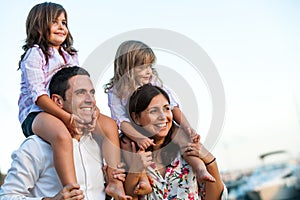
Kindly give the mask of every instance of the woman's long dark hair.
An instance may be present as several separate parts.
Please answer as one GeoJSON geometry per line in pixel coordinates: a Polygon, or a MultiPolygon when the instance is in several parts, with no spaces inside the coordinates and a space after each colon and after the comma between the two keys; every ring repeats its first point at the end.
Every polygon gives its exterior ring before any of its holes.
{"type": "MultiPolygon", "coordinates": [[[[135,115],[140,116],[141,112],[145,110],[148,106],[153,98],[158,95],[161,94],[166,98],[170,104],[170,100],[168,94],[161,88],[157,86],[154,86],[150,84],[146,84],[138,88],[132,95],[129,100],[128,105],[128,110],[129,116],[133,116],[130,114],[135,113],[135,115]]],[[[161,147],[162,155],[161,153],[163,164],[168,165],[172,162],[177,155],[177,153],[179,149],[178,145],[174,144],[172,141],[172,137],[175,132],[177,128],[177,125],[173,122],[171,127],[161,147]]],[[[152,138],[150,133],[149,133],[143,128],[135,124],[135,123],[132,119],[132,117],[130,117],[133,125],[139,132],[148,137],[152,138]]],[[[146,150],[153,151],[153,147],[151,146],[146,150]]]]}

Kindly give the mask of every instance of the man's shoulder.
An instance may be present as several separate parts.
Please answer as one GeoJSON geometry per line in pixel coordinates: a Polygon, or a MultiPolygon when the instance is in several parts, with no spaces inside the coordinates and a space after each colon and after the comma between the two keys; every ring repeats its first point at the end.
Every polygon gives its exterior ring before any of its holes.
{"type": "Polygon", "coordinates": [[[40,137],[36,135],[32,135],[32,136],[27,137],[22,143],[20,147],[21,149],[28,148],[30,149],[37,148],[49,147],[50,145],[41,138],[40,137]]]}
{"type": "Polygon", "coordinates": [[[36,135],[32,135],[28,137],[27,137],[24,142],[30,141],[31,142],[42,143],[46,143],[47,145],[47,142],[42,139],[42,138],[36,135]]]}
{"type": "Polygon", "coordinates": [[[30,159],[32,162],[37,163],[42,163],[47,160],[51,160],[52,153],[52,149],[50,144],[47,143],[39,137],[35,135],[29,137],[25,139],[17,150],[13,151],[12,156],[11,156],[13,160],[20,160],[18,161],[26,160],[30,159]]]}

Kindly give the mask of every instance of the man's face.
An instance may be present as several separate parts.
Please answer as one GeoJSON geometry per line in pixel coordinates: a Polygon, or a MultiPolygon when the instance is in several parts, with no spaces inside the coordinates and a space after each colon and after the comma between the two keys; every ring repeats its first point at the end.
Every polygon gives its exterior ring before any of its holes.
{"type": "Polygon", "coordinates": [[[63,109],[70,113],[74,114],[80,117],[85,123],[89,123],[92,121],[92,117],[93,113],[95,110],[96,103],[94,93],[95,95],[95,90],[92,83],[90,78],[86,75],[77,75],[71,78],[70,78],[68,82],[70,87],[66,92],[66,99],[63,104],[63,109]]]}

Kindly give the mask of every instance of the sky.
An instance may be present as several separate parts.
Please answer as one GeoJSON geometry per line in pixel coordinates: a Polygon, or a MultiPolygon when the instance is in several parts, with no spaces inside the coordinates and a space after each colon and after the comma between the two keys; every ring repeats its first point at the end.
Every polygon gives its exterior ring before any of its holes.
{"type": "MultiPolygon", "coordinates": [[[[213,62],[222,81],[224,88],[226,103],[225,121],[220,136],[213,149],[213,153],[217,158],[221,171],[227,171],[246,168],[259,165],[258,155],[271,151],[284,149],[294,156],[300,156],[300,94],[299,90],[300,60],[300,12],[300,2],[295,0],[264,0],[243,1],[245,0],[213,1],[194,0],[188,1],[143,1],[139,0],[123,1],[107,1],[87,0],[83,2],[67,0],[54,2],[62,4],[68,13],[68,24],[74,39],[74,47],[79,50],[80,63],[84,63],[91,53],[104,42],[120,34],[137,29],[150,28],[170,30],[183,35],[198,44],[206,53],[213,62]]],[[[25,34],[25,23],[28,12],[34,5],[44,1],[22,0],[1,1],[0,14],[0,24],[1,30],[0,45],[1,64],[0,69],[2,76],[0,80],[1,89],[0,120],[2,138],[0,142],[0,171],[6,172],[11,163],[10,154],[17,149],[24,139],[18,120],[18,108],[17,104],[20,88],[20,71],[17,71],[17,64],[23,51],[20,47],[24,44],[25,34]]],[[[211,121],[212,107],[209,94],[201,76],[193,74],[189,71],[181,72],[185,63],[180,58],[162,51],[156,50],[157,56],[157,64],[171,67],[187,79],[188,83],[192,87],[198,102],[200,111],[199,117],[200,121],[196,128],[204,140],[211,121]]],[[[102,86],[112,75],[112,65],[97,84],[97,103],[103,113],[110,115],[107,105],[107,98],[103,91],[102,86]]]]}

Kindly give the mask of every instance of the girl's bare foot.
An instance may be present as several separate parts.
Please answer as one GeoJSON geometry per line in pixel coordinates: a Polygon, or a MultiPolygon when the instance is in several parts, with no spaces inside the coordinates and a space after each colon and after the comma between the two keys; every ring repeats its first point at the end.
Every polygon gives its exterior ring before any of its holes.
{"type": "Polygon", "coordinates": [[[152,188],[149,182],[147,181],[140,181],[138,185],[136,187],[134,191],[135,194],[140,195],[144,195],[148,194],[152,192],[152,188]]]}
{"type": "Polygon", "coordinates": [[[196,172],[197,179],[198,183],[207,182],[214,182],[216,181],[214,177],[207,171],[203,169],[197,169],[196,172]]]}
{"type": "Polygon", "coordinates": [[[117,181],[112,181],[107,185],[105,189],[105,193],[110,196],[117,200],[130,200],[133,198],[125,194],[124,188],[123,187],[123,183],[121,181],[115,180],[117,181]]]}

